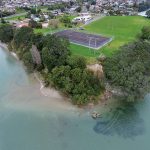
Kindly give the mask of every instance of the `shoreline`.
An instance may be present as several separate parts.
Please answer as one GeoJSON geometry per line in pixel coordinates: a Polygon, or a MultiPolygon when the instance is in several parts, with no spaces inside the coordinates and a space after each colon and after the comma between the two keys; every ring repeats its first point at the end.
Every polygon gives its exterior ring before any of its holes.
{"type": "Polygon", "coordinates": [[[62,96],[60,92],[54,88],[50,87],[45,87],[42,78],[41,80],[41,76],[39,72],[35,72],[34,71],[33,76],[40,85],[40,91],[42,95],[46,97],[50,97],[51,95],[50,96],[51,92],[53,92],[55,96],[56,94],[58,98],[69,99],[67,97],[63,96],[62,96]]]}
{"type": "MultiPolygon", "coordinates": [[[[84,106],[80,106],[74,105],[68,100],[70,99],[62,95],[61,94],[59,91],[53,88],[49,87],[45,87],[42,80],[39,75],[38,72],[33,72],[35,73],[31,74],[31,78],[37,82],[40,87],[39,88],[40,92],[44,97],[49,98],[49,100],[50,102],[47,101],[43,103],[47,103],[48,106],[50,104],[53,103],[52,105],[58,105],[54,107],[58,107],[56,108],[63,106],[61,107],[67,110],[73,110],[79,112],[88,112],[91,117],[92,112],[97,110],[98,111],[97,107],[98,108],[100,108],[108,104],[105,104],[109,102],[106,102],[110,100],[102,100],[102,101],[100,100],[101,98],[99,100],[97,104],[96,105],[93,103],[88,103],[88,104],[84,106]],[[55,99],[53,100],[51,102],[51,99],[55,99]],[[58,101],[55,100],[57,99],[58,101]]],[[[1,47],[9,52],[11,55],[12,56],[18,60],[19,60],[19,59],[16,53],[12,52],[9,51],[7,46],[8,45],[0,42],[0,47],[1,47]]],[[[34,105],[38,104],[36,105],[46,105],[41,103],[43,102],[34,102],[33,100],[33,103],[37,103],[34,105]]]]}
{"type": "Polygon", "coordinates": [[[19,60],[19,58],[15,52],[12,52],[8,50],[8,48],[7,44],[3,43],[0,41],[0,47],[4,49],[9,52],[12,56],[18,60],[19,60]]]}
{"type": "MultiPolygon", "coordinates": [[[[20,109],[20,108],[22,109],[26,108],[30,109],[31,107],[31,110],[35,108],[39,108],[44,110],[48,110],[52,109],[57,110],[57,109],[61,111],[62,109],[62,111],[66,110],[66,111],[70,110],[73,112],[79,112],[85,110],[80,108],[79,108],[75,105],[74,105],[68,100],[70,99],[62,95],[61,94],[60,92],[53,88],[48,87],[44,87],[43,81],[40,79],[40,75],[37,75],[39,74],[35,72],[32,74],[27,74],[28,78],[29,76],[30,83],[29,83],[32,89],[33,87],[33,92],[37,92],[38,97],[39,95],[39,100],[32,99],[31,101],[27,102],[23,102],[22,100],[18,100],[17,96],[18,97],[22,97],[21,95],[23,94],[20,94],[25,92],[20,92],[15,96],[17,100],[12,106],[8,106],[11,107],[13,107],[18,106],[15,108],[20,109]]],[[[14,52],[10,52],[8,49],[7,44],[1,43],[0,41],[0,47],[5,51],[13,57],[16,58],[17,61],[20,61],[18,57],[14,52]]],[[[25,89],[23,89],[18,90],[21,91],[25,89]]],[[[12,100],[13,103],[14,100],[12,100]]]]}
{"type": "MultiPolygon", "coordinates": [[[[33,78],[34,76],[36,80],[40,85],[40,92],[41,92],[43,96],[47,97],[49,94],[47,93],[46,95],[46,90],[49,90],[47,89],[51,90],[53,89],[54,90],[58,92],[58,93],[60,92],[55,89],[49,87],[47,88],[44,86],[43,82],[40,78],[39,76],[41,75],[38,75],[38,72],[34,72],[33,74],[33,78]]],[[[15,52],[10,52],[8,49],[7,44],[3,43],[0,41],[0,46],[3,50],[4,49],[12,55],[10,56],[12,56],[18,60],[19,60],[19,58],[15,52]]],[[[60,97],[65,98],[63,96],[60,97]]]]}

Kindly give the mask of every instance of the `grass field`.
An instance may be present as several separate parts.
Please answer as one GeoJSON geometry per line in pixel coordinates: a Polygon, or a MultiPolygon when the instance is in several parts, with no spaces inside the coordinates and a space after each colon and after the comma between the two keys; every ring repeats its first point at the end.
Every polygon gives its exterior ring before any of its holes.
{"type": "Polygon", "coordinates": [[[117,51],[120,46],[124,45],[124,44],[134,40],[135,39],[137,34],[141,32],[140,31],[143,26],[150,25],[150,20],[149,20],[146,18],[138,16],[107,16],[90,24],[86,26],[85,25],[85,30],[93,33],[106,35],[107,36],[113,36],[114,38],[114,39],[111,43],[97,51],[97,54],[94,54],[87,48],[71,44],[71,50],[73,54],[83,55],[87,57],[95,57],[101,53],[105,54],[106,56],[110,56],[115,52],[117,51]]]}
{"type": "Polygon", "coordinates": [[[70,46],[71,54],[74,55],[80,55],[85,57],[87,61],[87,63],[91,64],[94,63],[95,63],[96,59],[94,59],[100,55],[100,51],[95,50],[95,51],[92,49],[90,49],[86,47],[74,44],[71,43],[70,46]]]}
{"type": "Polygon", "coordinates": [[[150,20],[146,19],[147,18],[136,16],[109,16],[97,21],[92,23],[84,28],[86,28],[86,30],[96,33],[107,35],[114,36],[114,39],[112,43],[105,47],[101,49],[102,52],[107,55],[111,55],[113,53],[118,50],[118,48],[124,44],[134,40],[137,34],[140,33],[141,28],[146,25],[150,25],[150,20]]]}
{"type": "Polygon", "coordinates": [[[25,19],[25,14],[20,14],[22,15],[13,16],[6,19],[6,20],[10,21],[8,20],[14,20],[15,21],[19,19],[25,19]]]}
{"type": "Polygon", "coordinates": [[[100,51],[95,50],[87,48],[87,47],[82,46],[74,44],[71,43],[70,46],[71,51],[73,55],[79,54],[84,56],[87,57],[96,57],[100,55],[100,51]]]}
{"type": "Polygon", "coordinates": [[[45,34],[53,32],[52,31],[52,29],[50,28],[44,28],[40,29],[34,29],[35,34],[36,33],[40,33],[45,34]]]}

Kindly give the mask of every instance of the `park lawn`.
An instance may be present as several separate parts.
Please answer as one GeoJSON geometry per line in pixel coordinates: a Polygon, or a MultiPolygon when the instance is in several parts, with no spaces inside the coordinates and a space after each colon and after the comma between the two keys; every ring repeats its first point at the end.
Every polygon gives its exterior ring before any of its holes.
{"type": "Polygon", "coordinates": [[[35,34],[36,33],[40,33],[44,34],[52,32],[52,29],[50,28],[43,28],[41,29],[34,29],[35,34]]]}
{"type": "Polygon", "coordinates": [[[78,45],[71,43],[70,46],[71,53],[74,55],[82,55],[86,57],[96,57],[100,55],[100,52],[96,50],[93,50],[93,49],[78,45]]]}
{"type": "Polygon", "coordinates": [[[17,16],[13,16],[6,19],[6,20],[10,21],[8,20],[14,20],[15,21],[19,19],[25,19],[25,14],[17,16]]]}
{"type": "Polygon", "coordinates": [[[86,30],[94,33],[101,34],[108,36],[115,38],[114,39],[111,43],[104,47],[99,50],[99,51],[107,56],[111,56],[113,53],[117,51],[119,47],[129,42],[133,41],[140,32],[140,31],[143,26],[150,25],[150,20],[149,20],[146,18],[138,16],[107,16],[90,24],[86,26],[85,27],[86,30]]]}
{"type": "Polygon", "coordinates": [[[34,33],[41,33],[45,35],[48,34],[52,34],[59,31],[63,30],[65,28],[61,28],[53,29],[49,27],[48,28],[34,29],[34,33]]]}
{"type": "Polygon", "coordinates": [[[90,49],[86,47],[79,45],[75,45],[77,44],[70,43],[70,50],[72,55],[77,55],[84,56],[85,57],[88,64],[92,64],[96,62],[96,59],[94,58],[96,58],[100,55],[100,51],[98,50],[90,49]]]}

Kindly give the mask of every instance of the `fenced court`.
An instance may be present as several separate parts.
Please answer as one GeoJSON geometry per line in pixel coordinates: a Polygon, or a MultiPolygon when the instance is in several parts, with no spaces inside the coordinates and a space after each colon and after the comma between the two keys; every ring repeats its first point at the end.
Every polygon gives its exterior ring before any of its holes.
{"type": "Polygon", "coordinates": [[[70,42],[75,44],[80,45],[94,49],[99,49],[108,43],[112,41],[112,38],[105,37],[100,35],[98,35],[87,33],[81,32],[70,30],[62,30],[64,31],[60,31],[54,34],[57,36],[64,37],[68,39],[70,42]]]}

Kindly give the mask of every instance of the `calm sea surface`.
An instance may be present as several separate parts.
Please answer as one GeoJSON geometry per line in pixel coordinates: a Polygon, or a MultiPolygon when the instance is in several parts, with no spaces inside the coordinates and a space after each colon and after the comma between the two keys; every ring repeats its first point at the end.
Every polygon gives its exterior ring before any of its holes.
{"type": "Polygon", "coordinates": [[[91,118],[88,111],[81,111],[73,107],[68,104],[64,104],[63,100],[53,95],[50,97],[44,97],[41,93],[39,84],[35,81],[31,80],[30,76],[26,73],[22,64],[1,48],[0,49],[0,150],[150,150],[150,96],[146,96],[145,100],[136,106],[118,105],[110,108],[106,106],[106,110],[104,107],[96,108],[98,111],[102,111],[102,118],[95,120],[91,118]]]}

